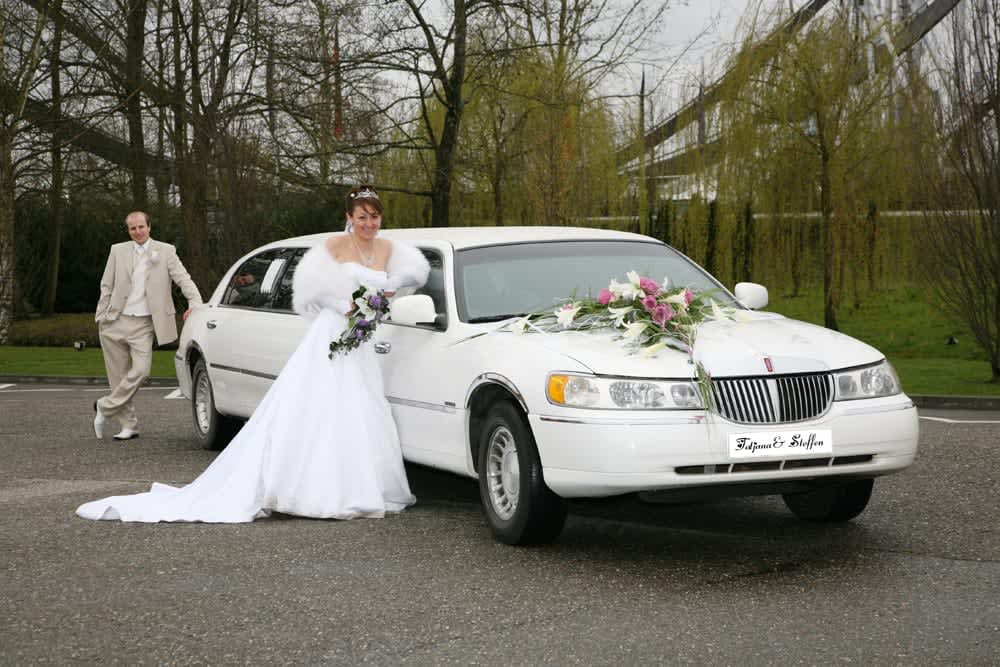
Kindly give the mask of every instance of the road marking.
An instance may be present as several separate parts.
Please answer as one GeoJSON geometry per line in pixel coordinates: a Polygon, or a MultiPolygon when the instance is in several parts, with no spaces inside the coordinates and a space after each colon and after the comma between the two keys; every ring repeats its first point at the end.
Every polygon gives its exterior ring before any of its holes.
{"type": "Polygon", "coordinates": [[[179,388],[164,396],[165,399],[184,399],[185,397],[181,392],[179,388]]]}
{"type": "Polygon", "coordinates": [[[939,417],[923,416],[921,414],[920,419],[945,423],[964,424],[1000,424],[1000,420],[974,420],[954,419],[939,417]]]}
{"type": "MultiPolygon", "coordinates": [[[[72,392],[76,393],[85,392],[95,392],[108,393],[108,387],[92,387],[88,386],[74,387],[32,388],[26,388],[8,389],[16,385],[0,385],[0,389],[5,393],[27,393],[50,392],[72,392]]],[[[158,391],[170,388],[168,387],[160,387],[141,387],[139,391],[158,391]]],[[[178,391],[175,387],[175,391],[178,391]]]]}

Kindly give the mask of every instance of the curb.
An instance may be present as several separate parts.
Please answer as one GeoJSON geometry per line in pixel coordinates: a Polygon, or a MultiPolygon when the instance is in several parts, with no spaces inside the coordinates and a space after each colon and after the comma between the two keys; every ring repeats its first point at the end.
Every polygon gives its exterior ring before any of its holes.
{"type": "MultiPolygon", "coordinates": [[[[1000,397],[921,395],[908,395],[918,409],[943,409],[988,410],[1000,411],[1000,397]]],[[[46,384],[99,385],[107,386],[107,379],[103,377],[32,376],[28,375],[0,375],[0,383],[46,384]]],[[[148,379],[144,386],[161,387],[175,387],[179,384],[175,378],[156,377],[148,379]]]]}
{"type": "Polygon", "coordinates": [[[914,396],[910,396],[917,408],[930,409],[953,409],[976,410],[1000,410],[1000,397],[958,396],[940,396],[932,395],[914,396]]]}
{"type": "MultiPolygon", "coordinates": [[[[41,376],[21,375],[0,375],[0,383],[29,384],[91,385],[108,386],[108,381],[106,377],[41,376]]],[[[156,377],[147,379],[143,386],[164,387],[175,387],[179,384],[175,378],[156,377]]]]}

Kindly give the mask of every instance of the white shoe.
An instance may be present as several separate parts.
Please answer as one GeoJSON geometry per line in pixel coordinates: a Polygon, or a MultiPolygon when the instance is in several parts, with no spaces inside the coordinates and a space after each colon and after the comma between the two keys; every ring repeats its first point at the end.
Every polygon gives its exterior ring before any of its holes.
{"type": "Polygon", "coordinates": [[[112,437],[116,440],[128,440],[136,438],[140,436],[139,432],[130,428],[124,428],[112,437]]]}
{"type": "Polygon", "coordinates": [[[106,418],[98,411],[97,411],[93,421],[93,425],[95,434],[98,439],[102,439],[104,426],[106,422],[106,418]]]}

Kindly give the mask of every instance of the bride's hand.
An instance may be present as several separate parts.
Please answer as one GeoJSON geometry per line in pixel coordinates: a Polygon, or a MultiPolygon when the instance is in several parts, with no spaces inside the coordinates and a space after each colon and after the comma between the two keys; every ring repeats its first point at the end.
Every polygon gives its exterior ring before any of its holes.
{"type": "Polygon", "coordinates": [[[384,291],[383,293],[385,297],[390,298],[391,298],[395,295],[395,291],[384,291]]]}

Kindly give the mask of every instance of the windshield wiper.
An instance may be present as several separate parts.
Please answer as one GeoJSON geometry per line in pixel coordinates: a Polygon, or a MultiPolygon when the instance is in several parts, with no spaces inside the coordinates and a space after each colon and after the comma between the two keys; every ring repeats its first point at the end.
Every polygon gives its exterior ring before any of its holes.
{"type": "Polygon", "coordinates": [[[467,323],[481,323],[496,322],[519,317],[523,317],[526,313],[515,313],[511,314],[505,314],[485,316],[470,318],[467,323]]]}

